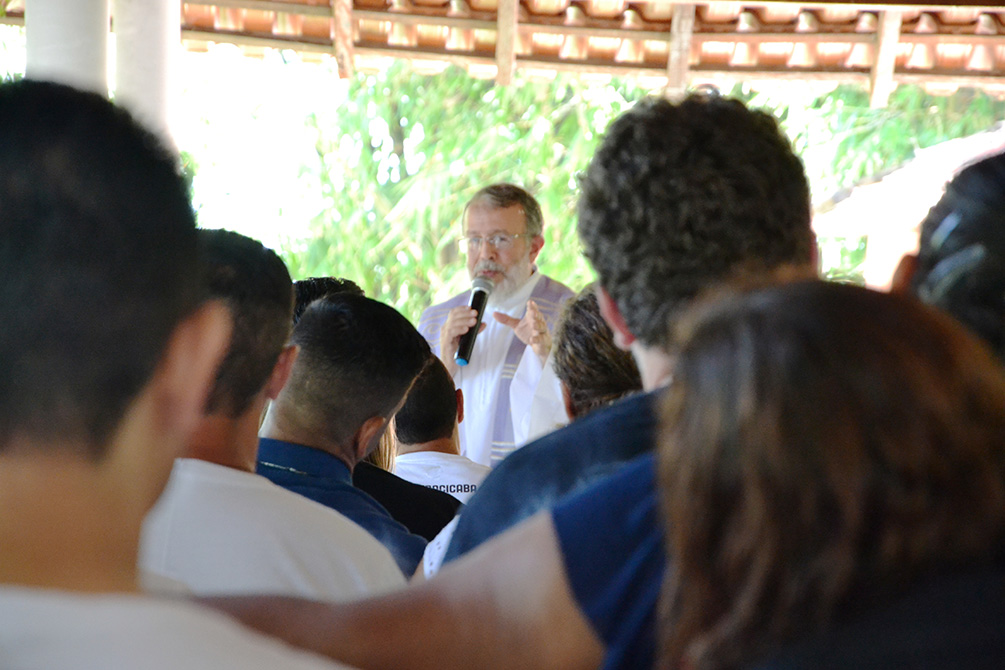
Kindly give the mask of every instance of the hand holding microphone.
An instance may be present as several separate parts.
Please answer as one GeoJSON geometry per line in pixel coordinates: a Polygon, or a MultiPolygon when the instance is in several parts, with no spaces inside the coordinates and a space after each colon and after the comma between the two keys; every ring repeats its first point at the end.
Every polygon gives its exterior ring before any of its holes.
{"type": "Polygon", "coordinates": [[[455,359],[459,366],[466,366],[470,361],[476,337],[482,328],[482,320],[487,300],[493,289],[494,285],[492,281],[483,277],[476,277],[473,281],[470,302],[470,308],[476,311],[476,321],[473,327],[460,337],[455,359]]]}
{"type": "Polygon", "coordinates": [[[476,336],[486,327],[482,320],[489,295],[494,287],[492,281],[483,277],[478,277],[473,280],[471,295],[468,306],[456,307],[450,311],[440,333],[440,349],[441,359],[452,374],[457,371],[457,366],[467,365],[470,360],[476,336]]]}

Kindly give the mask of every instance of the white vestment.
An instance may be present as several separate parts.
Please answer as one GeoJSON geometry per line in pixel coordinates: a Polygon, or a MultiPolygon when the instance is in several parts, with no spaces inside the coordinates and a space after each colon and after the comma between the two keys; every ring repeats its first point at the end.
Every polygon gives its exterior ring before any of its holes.
{"type": "MultiPolygon", "coordinates": [[[[526,415],[535,395],[552,399],[543,404],[549,407],[563,407],[560,387],[554,376],[542,377],[542,364],[532,349],[519,341],[512,328],[497,321],[492,313],[498,311],[519,319],[524,316],[528,299],[534,299],[553,332],[563,302],[573,295],[571,289],[535,271],[528,280],[511,295],[502,299],[492,294],[482,319],[487,328],[477,336],[469,365],[460,368],[453,379],[464,394],[465,419],[459,426],[461,454],[474,462],[493,467],[527,439],[530,420],[526,415]]],[[[420,319],[419,330],[439,356],[439,333],[449,311],[454,307],[468,304],[468,292],[426,310],[420,319]]],[[[549,424],[564,422],[564,408],[560,415],[537,420],[549,424]]]]}
{"type": "Polygon", "coordinates": [[[140,568],[183,582],[197,594],[274,593],[337,601],[343,601],[386,592],[404,585],[404,578],[389,551],[364,529],[332,509],[277,486],[262,476],[195,459],[177,459],[164,492],[145,520],[140,547],[140,568]]]}
{"type": "Polygon", "coordinates": [[[346,667],[307,653],[293,649],[274,639],[255,633],[222,614],[186,601],[176,601],[129,594],[82,594],[47,589],[0,586],[0,669],[9,670],[327,670],[346,667]]]}

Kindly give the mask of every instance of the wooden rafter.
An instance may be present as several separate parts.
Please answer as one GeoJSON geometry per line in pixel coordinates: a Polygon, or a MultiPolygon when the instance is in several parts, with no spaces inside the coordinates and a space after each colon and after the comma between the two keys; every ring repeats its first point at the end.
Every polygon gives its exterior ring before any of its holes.
{"type": "Polygon", "coordinates": [[[518,22],[519,0],[498,0],[497,21],[497,30],[495,50],[495,57],[497,68],[496,83],[502,85],[511,84],[516,64],[516,45],[518,34],[518,22]]]}
{"type": "Polygon", "coordinates": [[[186,4],[194,5],[213,6],[224,8],[242,9],[260,11],[293,13],[308,16],[314,16],[325,17],[331,15],[333,9],[325,5],[312,5],[289,2],[282,2],[275,0],[181,0],[186,4]]]}
{"type": "Polygon", "coordinates": [[[897,51],[902,25],[902,13],[898,10],[887,10],[881,12],[877,40],[876,54],[870,76],[870,85],[871,89],[870,104],[873,108],[885,107],[895,86],[894,79],[897,51]]]}
{"type": "Polygon", "coordinates": [[[667,65],[667,85],[664,94],[671,98],[678,98],[685,93],[688,83],[689,61],[695,22],[696,7],[692,4],[674,5],[671,25],[669,49],[667,65]]]}
{"type": "Polygon", "coordinates": [[[340,78],[348,78],[353,74],[355,59],[354,48],[353,7],[352,0],[332,0],[333,29],[332,34],[333,50],[337,65],[340,78]]]}
{"type": "MultiPolygon", "coordinates": [[[[754,0],[745,3],[690,0],[636,0],[628,2],[545,0],[182,0],[182,36],[191,48],[202,49],[209,42],[237,44],[256,54],[265,46],[336,57],[343,76],[354,67],[367,70],[386,67],[386,57],[411,60],[432,72],[450,62],[466,67],[476,76],[497,76],[499,83],[512,80],[516,68],[543,73],[562,71],[602,75],[645,76],[648,87],[666,83],[668,94],[680,93],[695,76],[844,81],[871,83],[873,105],[882,105],[894,85],[909,81],[935,84],[942,91],[955,85],[979,87],[1005,97],[1005,5],[982,2],[949,1],[793,2],[754,0]]],[[[24,25],[25,0],[0,0],[9,9],[0,16],[0,24],[24,25]]]]}

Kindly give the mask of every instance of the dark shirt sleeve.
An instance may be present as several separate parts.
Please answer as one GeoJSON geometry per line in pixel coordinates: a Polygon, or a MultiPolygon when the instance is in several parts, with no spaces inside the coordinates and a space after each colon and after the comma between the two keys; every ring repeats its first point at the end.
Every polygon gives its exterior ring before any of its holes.
{"type": "Polygon", "coordinates": [[[342,514],[365,529],[388,549],[406,577],[413,574],[422,558],[427,542],[423,537],[410,533],[408,529],[397,521],[372,497],[352,484],[349,468],[336,458],[320,450],[293,443],[261,438],[259,448],[259,460],[255,470],[277,485],[329,507],[342,514]]]}
{"type": "Polygon", "coordinates": [[[553,518],[568,578],[576,601],[606,647],[605,668],[651,668],[655,657],[655,618],[665,570],[664,535],[658,509],[658,499],[654,478],[654,456],[647,454],[626,465],[616,474],[560,502],[553,511],[553,518]]]}
{"type": "Polygon", "coordinates": [[[444,560],[450,561],[470,551],[482,543],[536,513],[552,507],[561,499],[617,471],[628,461],[651,450],[656,422],[655,408],[659,390],[632,396],[532,442],[512,453],[491,472],[462,510],[444,560]]]}

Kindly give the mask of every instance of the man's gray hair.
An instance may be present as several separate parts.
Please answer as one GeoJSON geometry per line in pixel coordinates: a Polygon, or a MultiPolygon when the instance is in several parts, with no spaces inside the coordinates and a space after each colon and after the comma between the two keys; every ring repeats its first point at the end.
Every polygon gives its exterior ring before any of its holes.
{"type": "Polygon", "coordinates": [[[518,205],[523,209],[526,225],[526,233],[536,236],[542,235],[543,229],[543,215],[539,203],[528,191],[516,185],[507,183],[497,183],[485,187],[480,190],[469,200],[464,209],[464,216],[469,208],[474,204],[488,203],[493,209],[504,209],[518,205]]]}

